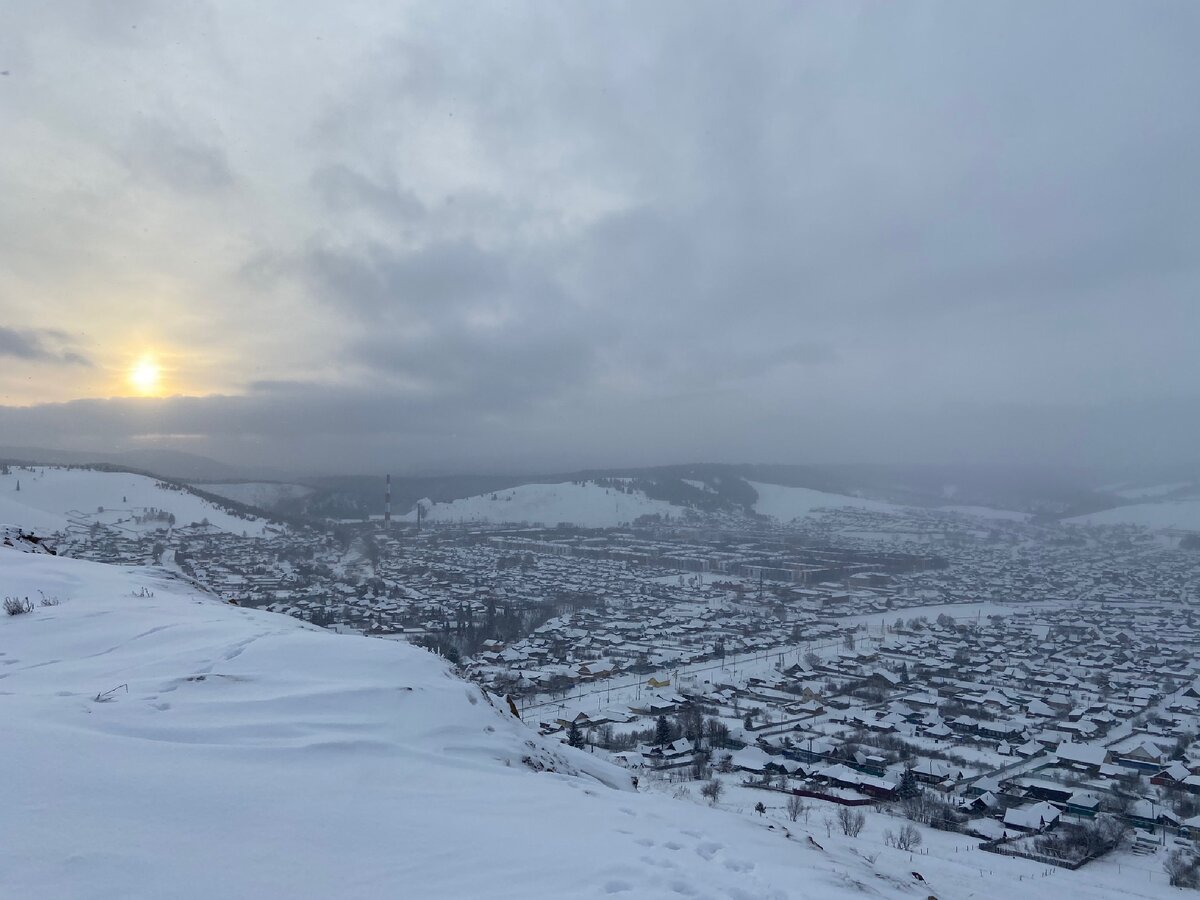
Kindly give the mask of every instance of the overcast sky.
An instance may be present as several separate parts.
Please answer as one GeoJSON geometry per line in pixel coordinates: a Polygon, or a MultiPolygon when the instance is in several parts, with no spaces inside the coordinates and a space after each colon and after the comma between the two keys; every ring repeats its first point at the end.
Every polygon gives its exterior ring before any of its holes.
{"type": "Polygon", "coordinates": [[[0,22],[0,443],[94,449],[165,446],[234,461],[325,471],[534,471],[690,461],[1127,463],[1194,459],[1200,436],[1200,3],[938,3],[398,2],[5,0],[0,22]],[[158,384],[132,384],[128,370],[145,359],[162,371],[158,384]]]}

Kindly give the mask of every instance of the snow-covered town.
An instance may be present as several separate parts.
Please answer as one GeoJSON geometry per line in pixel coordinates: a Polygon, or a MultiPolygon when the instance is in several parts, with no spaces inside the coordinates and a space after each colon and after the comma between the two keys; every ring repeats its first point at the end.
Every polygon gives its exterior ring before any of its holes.
{"type": "Polygon", "coordinates": [[[14,466],[0,480],[10,511],[20,502],[41,510],[45,536],[63,555],[109,563],[158,566],[232,604],[282,613],[335,631],[410,642],[442,655],[539,733],[625,767],[643,791],[663,792],[787,821],[836,821],[853,833],[869,821],[910,848],[939,846],[937,832],[996,855],[1072,869],[1117,858],[1132,871],[1151,870],[1200,837],[1200,561],[1182,532],[1052,521],[992,511],[851,505],[807,508],[793,518],[645,514],[616,528],[448,521],[272,522],[268,514],[181,486],[130,474],[14,466]],[[88,501],[54,511],[66,490],[88,501]]]}

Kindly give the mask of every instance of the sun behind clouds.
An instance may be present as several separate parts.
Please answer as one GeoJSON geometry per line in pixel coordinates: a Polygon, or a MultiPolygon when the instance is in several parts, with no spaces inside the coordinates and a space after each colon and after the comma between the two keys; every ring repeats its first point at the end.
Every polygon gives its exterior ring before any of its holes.
{"type": "Polygon", "coordinates": [[[161,389],[161,380],[162,370],[152,356],[144,355],[131,365],[128,374],[128,383],[140,396],[157,396],[161,389]]]}

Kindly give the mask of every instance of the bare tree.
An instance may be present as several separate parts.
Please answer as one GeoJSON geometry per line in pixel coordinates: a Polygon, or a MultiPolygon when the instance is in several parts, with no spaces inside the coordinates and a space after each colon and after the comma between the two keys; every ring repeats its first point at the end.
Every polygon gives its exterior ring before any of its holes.
{"type": "Polygon", "coordinates": [[[723,784],[719,779],[713,778],[705,783],[701,790],[701,795],[710,801],[710,805],[715,805],[718,801],[720,796],[723,791],[723,784]]]}
{"type": "Polygon", "coordinates": [[[840,806],[837,812],[837,822],[846,836],[857,837],[862,831],[865,825],[866,818],[864,813],[860,810],[855,810],[847,806],[840,806]]]}
{"type": "Polygon", "coordinates": [[[1200,886],[1200,860],[1191,852],[1181,849],[1175,849],[1170,852],[1163,864],[1164,870],[1168,876],[1171,886],[1196,888],[1200,886]]]}
{"type": "Polygon", "coordinates": [[[909,851],[919,846],[923,842],[920,832],[915,826],[905,823],[897,833],[887,830],[884,834],[884,841],[886,845],[895,847],[903,851],[909,851]]]}
{"type": "Polygon", "coordinates": [[[806,806],[800,796],[792,794],[788,799],[786,809],[790,821],[796,822],[800,814],[806,810],[806,806]]]}

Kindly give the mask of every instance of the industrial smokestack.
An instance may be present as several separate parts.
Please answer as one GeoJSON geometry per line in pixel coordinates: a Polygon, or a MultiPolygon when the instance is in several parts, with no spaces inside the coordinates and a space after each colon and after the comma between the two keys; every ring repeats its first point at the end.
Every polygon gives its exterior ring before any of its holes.
{"type": "Polygon", "coordinates": [[[386,474],[385,501],[385,505],[384,522],[385,528],[390,528],[391,516],[391,481],[390,474],[386,474]]]}

